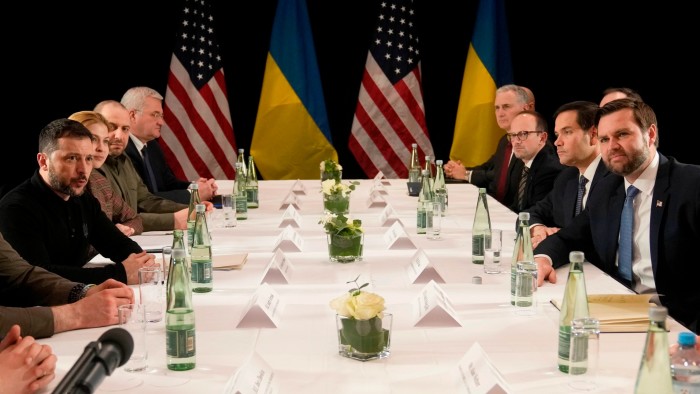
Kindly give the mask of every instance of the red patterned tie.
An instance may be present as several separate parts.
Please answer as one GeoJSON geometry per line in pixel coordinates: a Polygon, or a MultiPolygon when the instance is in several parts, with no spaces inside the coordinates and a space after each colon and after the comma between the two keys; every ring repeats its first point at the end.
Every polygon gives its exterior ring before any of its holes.
{"type": "Polygon", "coordinates": [[[508,142],[505,149],[504,155],[504,159],[499,176],[498,181],[496,192],[496,200],[502,201],[504,197],[506,188],[506,183],[509,165],[510,159],[512,152],[512,143],[508,142]]]}

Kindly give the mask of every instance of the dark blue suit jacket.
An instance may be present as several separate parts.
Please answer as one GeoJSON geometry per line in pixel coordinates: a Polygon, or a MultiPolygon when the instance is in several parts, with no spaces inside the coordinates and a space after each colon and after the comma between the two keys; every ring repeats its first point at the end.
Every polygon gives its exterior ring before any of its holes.
{"type": "MultiPolygon", "coordinates": [[[[539,201],[545,198],[552,189],[555,179],[564,168],[560,163],[554,147],[548,140],[545,145],[535,157],[530,167],[525,192],[525,201],[523,211],[534,205],[539,201]]],[[[524,165],[521,159],[517,159],[520,163],[509,166],[509,180],[503,204],[507,206],[514,212],[519,212],[517,195],[522,169],[524,165]]],[[[513,160],[517,160],[514,156],[513,160]]]]}
{"type": "MultiPolygon", "coordinates": [[[[541,200],[535,205],[526,210],[530,215],[530,225],[538,224],[542,224],[548,227],[555,227],[562,228],[570,224],[575,216],[575,206],[578,189],[579,170],[575,167],[566,167],[556,178],[552,189],[545,198],[541,200]]],[[[609,175],[610,173],[602,160],[600,160],[590,184],[588,201],[595,190],[600,180],[609,175]]]]}
{"type": "MultiPolygon", "coordinates": [[[[700,244],[700,166],[680,163],[657,152],[659,156],[659,167],[653,193],[649,233],[651,258],[656,289],[661,296],[661,301],[669,310],[670,315],[696,333],[700,332],[700,263],[698,251],[700,244]]],[[[535,250],[535,254],[545,254],[551,257],[556,268],[568,262],[568,253],[572,250],[582,250],[587,259],[612,276],[619,279],[615,262],[616,258],[621,212],[625,197],[623,177],[610,175],[601,180],[596,193],[591,195],[583,212],[575,218],[571,225],[548,237],[535,250]]]]}
{"type": "Polygon", "coordinates": [[[191,182],[178,179],[167,164],[165,157],[160,146],[155,139],[147,144],[149,161],[153,170],[157,186],[159,191],[155,192],[146,180],[146,172],[141,154],[137,149],[130,137],[125,151],[131,160],[135,168],[148,188],[150,192],[158,196],[183,204],[189,204],[190,197],[190,193],[187,189],[191,182]]]}

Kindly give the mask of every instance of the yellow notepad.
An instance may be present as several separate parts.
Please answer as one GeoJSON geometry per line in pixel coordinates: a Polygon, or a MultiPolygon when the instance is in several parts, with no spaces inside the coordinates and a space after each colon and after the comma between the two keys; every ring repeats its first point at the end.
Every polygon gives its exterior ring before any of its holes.
{"type": "MultiPolygon", "coordinates": [[[[589,316],[599,319],[601,332],[646,332],[649,325],[649,307],[654,304],[649,302],[653,295],[649,294],[594,294],[588,296],[589,310],[589,316]]],[[[552,299],[551,303],[559,310],[561,301],[552,299]]]]}

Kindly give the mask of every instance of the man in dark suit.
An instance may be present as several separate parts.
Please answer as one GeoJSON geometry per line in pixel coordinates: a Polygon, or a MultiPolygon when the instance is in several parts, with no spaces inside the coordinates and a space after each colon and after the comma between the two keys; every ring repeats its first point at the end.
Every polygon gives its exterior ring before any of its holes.
{"type": "MultiPolygon", "coordinates": [[[[190,199],[188,188],[190,181],[178,179],[168,165],[162,150],[157,140],[161,136],[160,129],[164,124],[162,103],[163,99],[162,95],[153,89],[146,87],[135,87],[127,90],[120,101],[129,111],[132,126],[128,144],[125,151],[150,192],[158,196],[183,204],[188,204],[190,199]]],[[[217,186],[214,179],[198,178],[200,199],[207,201],[216,194],[217,186]]]]}
{"type": "Polygon", "coordinates": [[[552,189],[545,198],[527,210],[530,214],[530,229],[533,245],[535,247],[544,239],[572,222],[574,217],[585,207],[589,196],[595,189],[599,181],[610,173],[601,159],[596,129],[594,123],[598,105],[592,102],[584,101],[574,101],[561,106],[554,112],[556,141],[554,142],[561,165],[567,166],[556,178],[552,189]]]}
{"type": "Polygon", "coordinates": [[[556,268],[565,264],[570,250],[582,250],[589,261],[639,293],[657,293],[661,303],[668,308],[671,316],[696,333],[700,332],[700,291],[696,283],[700,275],[700,266],[694,259],[700,239],[700,166],[680,163],[657,152],[658,133],[656,115],[644,102],[627,99],[610,101],[597,112],[596,121],[602,157],[610,171],[621,176],[608,176],[599,183],[597,193],[592,195],[586,208],[571,224],[543,241],[535,250],[540,285],[545,279],[556,283],[556,268]],[[624,230],[631,221],[632,234],[626,236],[624,230]]]}
{"type": "Polygon", "coordinates": [[[559,162],[555,149],[548,140],[547,121],[538,113],[534,111],[522,111],[512,119],[511,130],[506,136],[513,146],[513,155],[519,162],[509,168],[509,181],[503,203],[516,213],[529,208],[545,197],[551,190],[555,179],[563,167],[559,162]]]}
{"type": "MultiPolygon", "coordinates": [[[[511,143],[504,134],[499,141],[495,152],[487,161],[479,165],[465,168],[459,160],[451,160],[444,165],[445,175],[449,178],[468,182],[478,187],[486,187],[489,194],[505,205],[504,200],[507,185],[509,181],[519,182],[520,171],[516,171],[516,179],[510,179],[508,175],[516,164],[518,160],[513,160],[511,143]]],[[[507,134],[511,129],[511,123],[516,114],[524,110],[534,110],[535,98],[530,89],[516,85],[508,84],[497,89],[494,104],[496,120],[498,124],[507,134]]]]}

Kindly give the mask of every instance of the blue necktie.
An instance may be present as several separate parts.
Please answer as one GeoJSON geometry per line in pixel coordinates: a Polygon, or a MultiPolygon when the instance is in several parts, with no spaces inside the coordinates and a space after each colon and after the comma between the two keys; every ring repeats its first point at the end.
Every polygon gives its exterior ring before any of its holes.
{"type": "Polygon", "coordinates": [[[575,208],[575,216],[579,214],[583,208],[582,206],[583,202],[583,198],[585,194],[585,186],[588,181],[583,175],[580,175],[579,180],[577,196],[575,208]]]}
{"type": "Polygon", "coordinates": [[[148,150],[146,145],[144,145],[141,151],[143,156],[143,160],[146,171],[146,175],[148,179],[146,181],[150,186],[151,192],[154,193],[158,191],[158,189],[155,176],[151,166],[148,154],[148,150]]]}
{"type": "Polygon", "coordinates": [[[621,277],[631,282],[632,276],[633,233],[634,213],[633,200],[640,190],[632,185],[627,188],[627,194],[622,212],[619,238],[618,261],[618,270],[621,277]]]}

